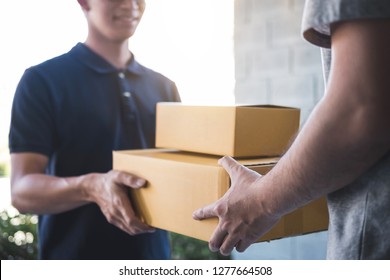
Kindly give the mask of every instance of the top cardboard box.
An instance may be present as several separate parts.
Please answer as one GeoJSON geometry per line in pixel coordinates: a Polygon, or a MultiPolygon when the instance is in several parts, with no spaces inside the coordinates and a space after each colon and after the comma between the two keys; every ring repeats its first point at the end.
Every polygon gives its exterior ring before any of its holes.
{"type": "Polygon", "coordinates": [[[227,155],[238,157],[277,156],[284,153],[299,129],[300,109],[267,105],[239,106],[206,106],[186,105],[179,103],[162,102],[157,104],[156,135],[156,147],[163,148],[170,148],[193,152],[223,156],[227,155]]]}

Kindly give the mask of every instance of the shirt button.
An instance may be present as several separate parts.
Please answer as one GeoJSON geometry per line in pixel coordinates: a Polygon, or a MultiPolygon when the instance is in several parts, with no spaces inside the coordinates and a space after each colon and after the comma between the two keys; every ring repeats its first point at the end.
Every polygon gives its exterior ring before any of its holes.
{"type": "Polygon", "coordinates": [[[125,74],[123,72],[119,72],[121,73],[118,73],[119,78],[124,79],[125,78],[125,74]]]}
{"type": "Polygon", "coordinates": [[[123,95],[124,97],[129,98],[131,97],[131,93],[129,92],[124,92],[123,95]]]}

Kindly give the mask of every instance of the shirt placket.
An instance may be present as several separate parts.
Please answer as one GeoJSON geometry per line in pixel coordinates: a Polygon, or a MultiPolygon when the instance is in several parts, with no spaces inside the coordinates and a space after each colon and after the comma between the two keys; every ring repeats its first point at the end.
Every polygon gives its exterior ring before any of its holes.
{"type": "Polygon", "coordinates": [[[139,117],[139,114],[137,106],[136,98],[132,84],[126,75],[126,72],[122,71],[118,73],[120,86],[123,117],[124,125],[124,129],[127,133],[126,134],[131,144],[131,148],[146,148],[145,143],[144,136],[139,117]]]}

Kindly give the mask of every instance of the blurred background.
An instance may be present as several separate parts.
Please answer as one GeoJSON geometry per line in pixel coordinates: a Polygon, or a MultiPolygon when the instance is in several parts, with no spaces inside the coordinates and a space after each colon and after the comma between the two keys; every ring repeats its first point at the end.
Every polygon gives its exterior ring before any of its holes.
{"type": "MultiPolygon", "coordinates": [[[[301,125],[303,125],[316,103],[321,97],[324,89],[321,67],[320,50],[301,39],[300,27],[305,0],[146,0],[147,5],[144,17],[135,35],[131,40],[130,48],[140,63],[163,74],[176,82],[184,103],[209,104],[270,104],[297,107],[301,109],[301,125]]],[[[78,42],[83,42],[86,36],[86,26],[84,16],[76,1],[62,0],[8,1],[0,0],[0,7],[0,100],[0,259],[36,258],[36,216],[19,214],[10,204],[8,134],[12,99],[18,81],[27,67],[66,52],[78,42]]],[[[245,253],[233,252],[231,259],[325,259],[327,232],[323,232],[252,245],[245,253]]],[[[173,259],[217,259],[223,256],[209,253],[206,243],[177,235],[172,233],[173,259]]]]}

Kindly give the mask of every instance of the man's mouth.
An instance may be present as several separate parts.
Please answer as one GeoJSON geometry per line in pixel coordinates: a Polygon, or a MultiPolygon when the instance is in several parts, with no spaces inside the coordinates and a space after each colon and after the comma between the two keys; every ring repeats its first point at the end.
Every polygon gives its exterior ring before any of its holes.
{"type": "Polygon", "coordinates": [[[117,20],[129,22],[135,22],[139,21],[138,17],[129,16],[127,15],[117,15],[119,16],[114,16],[114,19],[117,20]]]}

